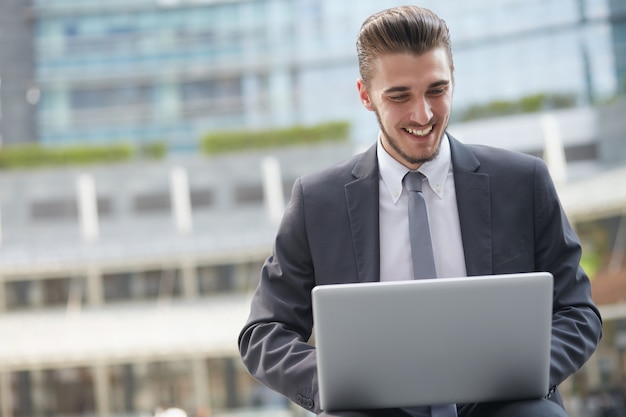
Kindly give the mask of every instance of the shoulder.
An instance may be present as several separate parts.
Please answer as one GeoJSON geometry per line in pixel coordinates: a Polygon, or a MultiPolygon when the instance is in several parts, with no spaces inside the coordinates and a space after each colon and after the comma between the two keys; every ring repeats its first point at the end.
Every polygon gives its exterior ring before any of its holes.
{"type": "Polygon", "coordinates": [[[545,162],[539,157],[516,151],[490,146],[474,144],[463,144],[457,141],[455,148],[464,150],[462,152],[458,152],[454,162],[456,166],[466,164],[467,156],[463,156],[463,153],[472,155],[476,162],[475,171],[490,174],[502,174],[500,173],[521,174],[526,173],[530,175],[538,174],[542,175],[548,172],[545,162]],[[459,158],[458,154],[462,154],[459,158]]]}
{"type": "Polygon", "coordinates": [[[350,158],[340,161],[322,169],[310,172],[301,176],[298,180],[302,187],[308,190],[314,190],[322,187],[326,190],[336,187],[343,189],[343,186],[359,178],[370,176],[378,176],[378,170],[375,146],[355,155],[350,158]]]}
{"type": "Polygon", "coordinates": [[[505,166],[512,164],[524,166],[531,166],[540,161],[540,158],[532,155],[506,149],[483,145],[466,145],[481,163],[496,167],[505,166]]]}

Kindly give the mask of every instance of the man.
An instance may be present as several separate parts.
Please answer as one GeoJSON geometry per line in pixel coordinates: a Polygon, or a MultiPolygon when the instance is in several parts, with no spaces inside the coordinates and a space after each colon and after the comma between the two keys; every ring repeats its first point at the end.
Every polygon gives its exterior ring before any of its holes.
{"type": "MultiPolygon", "coordinates": [[[[488,147],[463,145],[447,133],[453,88],[453,64],[447,24],[427,9],[409,6],[382,11],[365,20],[358,37],[357,48],[361,78],[356,83],[363,106],[376,114],[380,127],[377,143],[364,153],[328,169],[302,177],[295,182],[292,197],[277,234],[274,251],[263,267],[260,283],[252,300],[250,317],[240,335],[239,346],[244,363],[255,378],[309,410],[324,416],[430,416],[430,407],[329,413],[319,409],[315,347],[307,343],[312,331],[311,291],[314,285],[413,278],[408,228],[407,193],[402,181],[406,172],[418,170],[424,174],[423,191],[427,203],[437,276],[444,277],[538,271],[550,271],[554,276],[554,304],[550,383],[553,387],[578,370],[594,351],[601,336],[601,318],[590,297],[590,282],[579,264],[582,249],[563,212],[544,163],[538,158],[488,147]]],[[[463,417],[566,416],[558,390],[544,399],[484,404],[456,404],[456,412],[463,417]]]]}

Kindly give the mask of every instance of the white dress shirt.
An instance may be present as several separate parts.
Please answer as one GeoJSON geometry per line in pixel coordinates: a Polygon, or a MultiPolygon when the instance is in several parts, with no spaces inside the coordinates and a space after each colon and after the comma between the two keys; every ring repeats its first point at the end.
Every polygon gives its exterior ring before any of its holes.
{"type": "MultiPolygon", "coordinates": [[[[437,277],[458,277],[467,275],[460,227],[451,158],[450,144],[446,135],[443,136],[439,153],[434,160],[425,163],[417,170],[425,176],[428,186],[423,186],[422,191],[427,206],[437,277]]],[[[379,169],[379,216],[380,238],[380,280],[384,281],[413,279],[413,268],[411,258],[408,217],[408,194],[402,183],[403,177],[409,170],[389,155],[382,146],[379,135],[377,154],[379,169]]]]}

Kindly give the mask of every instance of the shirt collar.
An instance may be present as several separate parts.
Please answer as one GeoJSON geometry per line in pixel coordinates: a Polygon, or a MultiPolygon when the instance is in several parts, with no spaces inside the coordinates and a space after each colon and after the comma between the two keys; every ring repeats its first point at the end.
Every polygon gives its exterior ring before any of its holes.
{"type": "MultiPolygon", "coordinates": [[[[427,179],[428,184],[431,189],[438,198],[443,199],[445,188],[447,174],[451,168],[451,154],[449,140],[445,133],[440,146],[439,152],[433,160],[425,163],[418,169],[427,179]]],[[[383,182],[391,197],[394,204],[396,204],[402,192],[403,186],[402,181],[404,177],[409,170],[403,165],[390,156],[383,147],[381,140],[381,132],[377,142],[377,155],[380,175],[383,182]]]]}

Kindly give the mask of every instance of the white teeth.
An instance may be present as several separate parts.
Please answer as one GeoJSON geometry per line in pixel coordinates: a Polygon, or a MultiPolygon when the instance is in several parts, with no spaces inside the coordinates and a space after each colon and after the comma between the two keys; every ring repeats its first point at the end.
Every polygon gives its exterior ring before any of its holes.
{"type": "Polygon", "coordinates": [[[412,129],[408,128],[404,128],[407,132],[413,135],[420,136],[425,136],[429,134],[432,131],[433,127],[432,125],[431,125],[426,128],[422,130],[412,129]]]}

